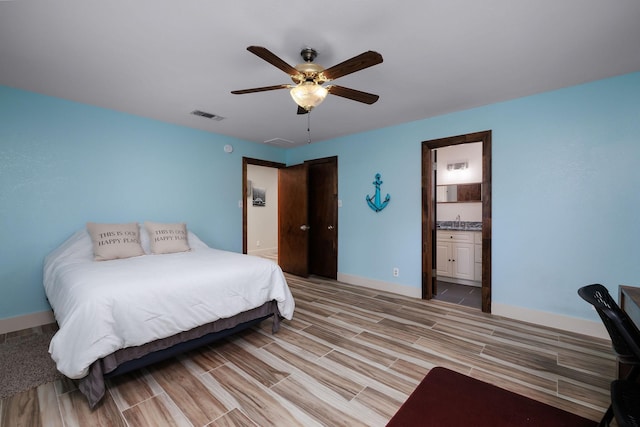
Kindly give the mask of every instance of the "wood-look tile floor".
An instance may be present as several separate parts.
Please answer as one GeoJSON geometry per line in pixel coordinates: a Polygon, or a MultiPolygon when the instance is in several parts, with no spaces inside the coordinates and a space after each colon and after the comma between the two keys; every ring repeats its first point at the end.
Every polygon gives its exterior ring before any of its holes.
{"type": "Polygon", "coordinates": [[[110,381],[105,399],[92,412],[72,381],[60,380],[0,401],[0,425],[5,426],[299,426],[384,426],[428,371],[435,366],[443,366],[594,420],[598,420],[609,402],[608,387],[615,374],[615,359],[608,342],[484,314],[478,310],[439,301],[423,301],[317,278],[304,279],[286,275],[296,302],[294,320],[283,322],[278,334],[270,334],[271,321],[225,341],[110,381]]]}

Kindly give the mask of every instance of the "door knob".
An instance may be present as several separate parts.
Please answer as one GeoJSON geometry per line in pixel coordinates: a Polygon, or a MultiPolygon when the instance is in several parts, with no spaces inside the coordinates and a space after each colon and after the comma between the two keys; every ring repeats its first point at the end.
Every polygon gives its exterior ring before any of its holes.
{"type": "Polygon", "coordinates": [[[301,225],[300,228],[301,230],[306,231],[310,229],[310,226],[306,225],[301,225]]]}
{"type": "Polygon", "coordinates": [[[329,229],[327,230],[332,230],[335,228],[331,225],[330,224],[327,228],[329,229]]]}

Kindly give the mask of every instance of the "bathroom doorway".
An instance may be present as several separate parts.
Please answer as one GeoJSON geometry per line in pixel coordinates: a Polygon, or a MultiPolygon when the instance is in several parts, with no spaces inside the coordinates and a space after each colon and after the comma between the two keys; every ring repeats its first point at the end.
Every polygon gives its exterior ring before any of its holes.
{"type": "MultiPolygon", "coordinates": [[[[468,195],[467,191],[475,192],[480,191],[481,201],[481,220],[479,225],[474,221],[465,222],[465,226],[481,228],[481,233],[476,233],[481,244],[481,255],[478,259],[481,263],[481,270],[477,274],[481,279],[481,306],[483,312],[491,313],[491,130],[422,142],[422,197],[423,201],[422,218],[422,241],[423,245],[422,258],[422,298],[427,299],[433,298],[437,291],[438,281],[438,270],[442,263],[438,264],[437,253],[442,249],[437,244],[437,199],[439,190],[446,191],[444,188],[437,189],[436,161],[437,149],[465,144],[481,143],[482,147],[481,165],[482,169],[480,189],[461,187],[460,197],[473,197],[468,195]]],[[[451,163],[452,168],[463,167],[464,159],[451,163]]],[[[461,244],[458,249],[463,256],[469,246],[461,244]]],[[[456,218],[458,229],[462,223],[461,219],[456,218]]],[[[459,274],[466,274],[463,270],[459,274]]]]}

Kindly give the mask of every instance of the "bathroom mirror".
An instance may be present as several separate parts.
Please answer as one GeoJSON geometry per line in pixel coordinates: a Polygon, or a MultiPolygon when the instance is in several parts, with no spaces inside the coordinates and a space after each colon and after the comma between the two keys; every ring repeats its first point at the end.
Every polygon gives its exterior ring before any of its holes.
{"type": "Polygon", "coordinates": [[[466,184],[438,185],[436,189],[436,202],[441,203],[468,202],[481,202],[481,183],[468,183],[466,184]]]}

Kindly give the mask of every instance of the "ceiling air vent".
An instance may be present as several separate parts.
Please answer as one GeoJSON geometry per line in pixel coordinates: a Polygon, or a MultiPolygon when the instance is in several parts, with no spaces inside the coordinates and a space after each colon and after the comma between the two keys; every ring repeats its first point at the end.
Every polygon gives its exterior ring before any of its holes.
{"type": "Polygon", "coordinates": [[[191,114],[213,120],[218,121],[220,121],[224,119],[224,117],[220,116],[210,113],[198,110],[195,110],[191,112],[191,114]]]}
{"type": "Polygon", "coordinates": [[[265,140],[264,143],[266,144],[278,146],[285,146],[295,144],[295,143],[296,142],[281,138],[271,138],[273,139],[265,140]]]}

